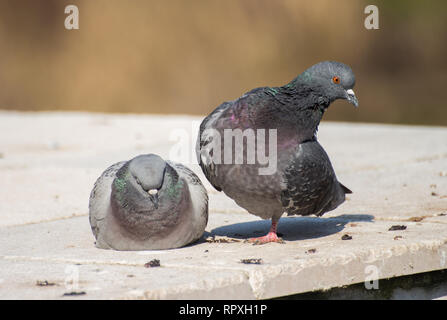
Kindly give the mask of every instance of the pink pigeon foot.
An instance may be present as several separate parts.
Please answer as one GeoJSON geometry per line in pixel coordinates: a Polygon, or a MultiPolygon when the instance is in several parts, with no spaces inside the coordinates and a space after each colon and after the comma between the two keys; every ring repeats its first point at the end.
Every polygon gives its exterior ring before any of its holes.
{"type": "Polygon", "coordinates": [[[250,238],[246,241],[255,245],[259,245],[264,244],[271,242],[283,243],[285,242],[281,238],[277,236],[276,228],[277,226],[277,222],[272,222],[272,224],[270,230],[268,234],[264,236],[255,238],[250,238]]]}

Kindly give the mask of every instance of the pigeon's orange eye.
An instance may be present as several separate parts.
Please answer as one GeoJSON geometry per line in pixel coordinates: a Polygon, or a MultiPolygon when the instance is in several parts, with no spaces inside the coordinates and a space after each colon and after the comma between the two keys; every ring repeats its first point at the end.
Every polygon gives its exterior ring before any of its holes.
{"type": "Polygon", "coordinates": [[[338,84],[340,83],[340,78],[338,76],[334,76],[332,79],[333,83],[338,84]]]}

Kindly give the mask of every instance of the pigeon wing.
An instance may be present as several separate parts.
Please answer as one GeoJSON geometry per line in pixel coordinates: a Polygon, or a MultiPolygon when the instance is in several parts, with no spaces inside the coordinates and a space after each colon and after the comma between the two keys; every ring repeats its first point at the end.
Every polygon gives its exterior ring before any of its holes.
{"type": "Polygon", "coordinates": [[[330,161],[326,153],[319,143],[315,140],[311,140],[303,143],[298,146],[295,155],[286,169],[284,173],[285,187],[281,192],[281,201],[284,208],[288,215],[307,215],[314,214],[318,216],[334,209],[345,201],[345,194],[351,191],[338,182],[330,161]]]}
{"type": "Polygon", "coordinates": [[[123,161],[114,164],[107,168],[96,181],[90,195],[89,202],[89,219],[93,234],[97,238],[98,233],[100,224],[103,222],[108,211],[108,207],[110,204],[111,186],[116,176],[116,172],[127,162],[123,161]]]}
{"type": "Polygon", "coordinates": [[[196,145],[196,154],[198,162],[204,174],[208,180],[216,190],[221,191],[222,190],[217,179],[217,169],[214,162],[212,160],[212,150],[209,149],[215,136],[213,136],[213,130],[217,130],[221,126],[221,122],[226,120],[221,118],[225,111],[232,106],[233,102],[224,102],[202,121],[200,127],[196,145]]]}

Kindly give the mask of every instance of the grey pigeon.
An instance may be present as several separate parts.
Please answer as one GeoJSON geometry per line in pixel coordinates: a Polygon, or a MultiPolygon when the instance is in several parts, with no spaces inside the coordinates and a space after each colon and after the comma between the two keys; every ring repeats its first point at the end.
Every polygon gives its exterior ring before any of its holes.
{"type": "Polygon", "coordinates": [[[208,195],[200,180],[191,170],[180,164],[165,160],[154,154],[148,154],[138,156],[128,161],[119,162],[111,166],[103,172],[96,182],[90,196],[89,207],[89,215],[92,231],[96,239],[96,246],[103,249],[132,250],[166,249],[184,246],[200,238],[205,230],[208,218],[208,195]]]}
{"type": "Polygon", "coordinates": [[[317,64],[309,68],[286,85],[279,87],[264,87],[253,89],[236,100],[223,103],[204,119],[201,124],[196,147],[196,152],[199,163],[206,177],[218,191],[222,191],[250,213],[265,219],[271,219],[272,223],[270,231],[265,237],[248,239],[253,243],[283,242],[276,234],[277,223],[284,212],[290,215],[321,215],[334,209],[344,202],[346,193],[352,193],[349,189],[339,183],[327,154],[317,140],[316,132],[322,116],[331,103],[338,99],[345,99],[358,108],[358,101],[352,89],[355,83],[355,77],[350,67],[338,62],[325,61],[317,64]],[[260,168],[266,168],[265,159],[249,163],[248,152],[250,151],[249,138],[257,135],[257,153],[261,145],[267,151],[276,141],[276,149],[272,149],[273,153],[265,152],[270,157],[275,155],[274,172],[260,174],[260,168]],[[238,131],[244,134],[239,141],[242,148],[236,149],[236,140],[231,135],[229,145],[224,132],[229,130],[233,134],[238,131]],[[229,148],[231,162],[225,161],[225,147],[229,148]],[[269,130],[276,133],[276,140],[270,141],[269,130]],[[234,161],[237,157],[242,158],[239,162],[234,161]],[[258,133],[265,139],[259,140],[258,133]],[[216,139],[224,140],[216,144],[216,139]]]}

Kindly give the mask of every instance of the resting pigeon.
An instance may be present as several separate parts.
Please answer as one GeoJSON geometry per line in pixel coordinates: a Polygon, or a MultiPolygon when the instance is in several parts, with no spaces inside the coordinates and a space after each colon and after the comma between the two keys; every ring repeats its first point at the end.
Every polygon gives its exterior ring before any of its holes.
{"type": "Polygon", "coordinates": [[[344,202],[346,193],[352,192],[338,181],[327,154],[317,140],[316,134],[319,123],[325,111],[334,100],[345,99],[358,108],[358,101],[352,89],[355,83],[355,77],[350,67],[342,63],[326,61],[317,64],[309,68],[286,85],[279,87],[263,87],[254,89],[233,101],[223,103],[204,119],[201,124],[196,149],[198,161],[206,177],[218,191],[222,191],[250,213],[272,221],[270,232],[264,237],[248,239],[257,244],[271,242],[282,242],[276,232],[278,222],[284,211],[289,215],[321,215],[334,209],[344,202]],[[256,151],[257,161],[250,160],[249,153],[254,154],[254,136],[257,140],[256,151]],[[274,162],[266,164],[266,158],[274,162]],[[236,139],[239,134],[239,149],[236,139]]]}
{"type": "Polygon", "coordinates": [[[92,231],[96,239],[96,246],[103,249],[132,250],[166,249],[180,247],[199,239],[202,235],[207,224],[208,216],[208,195],[200,180],[191,170],[180,164],[164,160],[156,154],[149,154],[138,156],[128,161],[119,162],[111,166],[103,172],[96,182],[90,196],[89,207],[89,215],[92,231]]]}

